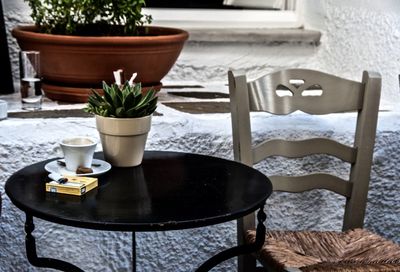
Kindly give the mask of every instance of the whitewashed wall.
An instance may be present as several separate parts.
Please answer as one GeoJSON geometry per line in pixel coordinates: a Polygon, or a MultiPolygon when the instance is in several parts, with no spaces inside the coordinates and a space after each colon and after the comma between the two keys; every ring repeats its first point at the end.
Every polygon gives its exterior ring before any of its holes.
{"type": "Polygon", "coordinates": [[[233,43],[194,43],[186,47],[182,55],[167,79],[188,81],[195,80],[202,82],[207,81],[217,81],[226,82],[226,72],[229,67],[248,71],[254,78],[266,72],[276,69],[290,67],[309,68],[324,71],[355,80],[361,80],[362,70],[372,70],[381,73],[383,80],[383,86],[382,107],[396,109],[400,101],[398,76],[400,69],[400,45],[400,2],[387,0],[377,1],[364,1],[358,0],[348,1],[344,0],[334,1],[306,0],[304,10],[305,27],[321,31],[322,35],[320,46],[293,44],[268,45],[255,43],[251,44],[241,42],[233,43]]]}
{"type": "MultiPolygon", "coordinates": [[[[398,180],[400,176],[399,160],[400,122],[396,107],[399,103],[398,82],[400,48],[399,44],[400,8],[397,0],[383,1],[307,0],[305,4],[305,26],[323,32],[320,46],[300,44],[224,43],[188,43],[174,68],[164,81],[170,83],[225,83],[227,67],[247,69],[253,78],[266,71],[287,67],[303,67],[316,69],[359,80],[364,69],[379,71],[383,77],[383,97],[382,108],[395,110],[392,112],[381,112],[377,139],[365,227],[400,243],[400,184],[398,180]]],[[[41,271],[28,265],[25,257],[23,223],[24,215],[12,205],[4,193],[3,183],[17,169],[58,154],[59,150],[57,143],[64,136],[77,134],[97,135],[93,119],[68,118],[64,119],[10,119],[0,122],[0,189],[3,200],[2,217],[0,221],[0,271],[41,271]]],[[[60,257],[64,256],[87,271],[129,271],[130,257],[130,234],[80,230],[39,221],[35,233],[38,240],[39,255],[60,257]]],[[[192,271],[199,263],[218,249],[233,245],[235,239],[234,222],[203,229],[138,235],[138,271],[192,271]]],[[[189,115],[161,107],[164,116],[155,117],[148,145],[149,149],[179,150],[232,158],[229,114],[203,115],[189,115]]],[[[276,195],[269,201],[268,228],[287,228],[340,229],[343,200],[323,191],[318,191],[301,196],[276,195]]],[[[328,117],[309,118],[299,114],[284,124],[279,118],[257,115],[253,120],[258,135],[265,133],[272,137],[290,133],[293,124],[300,128],[300,133],[292,136],[301,137],[310,133],[331,137],[335,136],[345,141],[349,140],[349,126],[354,120],[354,116],[349,115],[335,123],[328,117]],[[318,129],[311,129],[305,121],[318,124],[318,129]]],[[[8,29],[18,23],[29,22],[29,12],[20,0],[3,0],[8,29]]],[[[278,161],[270,161],[259,168],[267,174],[272,174],[287,168],[278,161]]],[[[345,173],[348,169],[330,160],[321,162],[320,167],[324,170],[345,173]]],[[[15,72],[17,46],[10,38],[11,51],[15,72]]],[[[297,172],[307,171],[308,163],[299,162],[294,165],[297,172]]],[[[217,271],[234,271],[232,262],[228,262],[217,271]]]]}
{"type": "MultiPolygon", "coordinates": [[[[131,243],[130,233],[84,230],[35,220],[36,228],[34,234],[37,239],[38,256],[55,257],[70,261],[87,271],[130,271],[131,243]]],[[[62,119],[10,119],[0,122],[0,180],[2,187],[5,181],[15,171],[32,163],[60,155],[59,139],[77,134],[98,137],[94,118],[64,118],[62,119]]],[[[235,245],[235,222],[230,222],[225,224],[198,229],[179,231],[148,233],[137,234],[138,248],[138,271],[146,271],[180,272],[193,271],[200,263],[220,250],[235,245]]],[[[397,163],[400,159],[400,132],[396,130],[400,125],[400,114],[382,113],[379,127],[365,223],[366,228],[400,243],[400,184],[398,180],[400,169],[397,163]]],[[[164,116],[155,116],[146,149],[150,150],[159,149],[200,153],[226,158],[232,158],[232,149],[230,125],[230,118],[228,114],[199,115],[183,114],[160,105],[158,110],[164,116]]],[[[275,193],[267,202],[267,227],[271,229],[320,229],[340,230],[345,199],[323,190],[300,194],[275,193]]],[[[346,115],[333,122],[330,116],[310,117],[303,114],[297,114],[285,122],[280,117],[258,114],[253,116],[252,124],[256,131],[256,136],[278,137],[289,134],[291,138],[300,138],[311,135],[335,138],[349,144],[355,119],[355,115],[346,115]],[[310,121],[317,126],[313,129],[306,123],[310,121]],[[298,134],[291,131],[294,126],[299,129],[298,134]]],[[[11,203],[1,187],[3,202],[3,213],[0,222],[0,271],[42,271],[29,265],[25,257],[24,236],[24,214],[11,203]]],[[[307,160],[297,160],[291,165],[296,173],[304,174],[314,165],[320,171],[345,175],[349,168],[338,161],[322,157],[316,166],[307,160]]],[[[257,167],[268,175],[286,172],[290,166],[275,158],[262,164],[257,167]]],[[[224,264],[214,271],[235,271],[233,261],[224,264]]]]}

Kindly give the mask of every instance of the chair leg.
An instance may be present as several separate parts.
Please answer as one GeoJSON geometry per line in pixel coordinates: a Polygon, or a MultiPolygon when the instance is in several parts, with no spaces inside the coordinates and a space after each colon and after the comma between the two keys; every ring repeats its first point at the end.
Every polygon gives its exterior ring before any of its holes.
{"type": "MultiPolygon", "coordinates": [[[[264,207],[265,203],[260,208],[257,213],[257,221],[256,234],[256,238],[253,244],[248,244],[248,246],[252,248],[248,253],[238,257],[238,272],[256,272],[256,258],[249,254],[257,251],[261,249],[265,241],[266,229],[264,223],[266,219],[266,215],[264,211],[264,207]]],[[[242,230],[244,224],[239,224],[242,222],[238,219],[238,233],[243,235],[244,231],[242,230]]],[[[238,235],[239,238],[238,243],[245,243],[245,239],[244,236],[238,235]]]]}
{"type": "Polygon", "coordinates": [[[238,257],[238,272],[256,272],[256,260],[252,255],[248,254],[246,255],[242,255],[238,257]]]}

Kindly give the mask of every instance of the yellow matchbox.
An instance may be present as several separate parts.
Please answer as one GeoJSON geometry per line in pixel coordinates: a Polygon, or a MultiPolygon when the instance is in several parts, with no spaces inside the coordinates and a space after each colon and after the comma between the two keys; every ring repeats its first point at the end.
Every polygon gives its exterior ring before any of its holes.
{"type": "Polygon", "coordinates": [[[98,178],[86,177],[68,176],[64,176],[62,177],[67,178],[67,182],[62,184],[55,181],[53,181],[46,183],[46,192],[58,193],[65,194],[81,196],[98,186],[98,178]]]}

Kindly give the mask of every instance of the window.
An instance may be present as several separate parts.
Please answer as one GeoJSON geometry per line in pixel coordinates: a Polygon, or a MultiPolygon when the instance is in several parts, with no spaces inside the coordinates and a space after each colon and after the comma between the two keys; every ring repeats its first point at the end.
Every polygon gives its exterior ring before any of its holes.
{"type": "Polygon", "coordinates": [[[167,1],[163,0],[147,0],[145,4],[149,7],[176,8],[195,8],[218,9],[241,9],[245,8],[249,9],[272,9],[287,10],[292,9],[295,2],[294,0],[171,0],[167,1]]]}
{"type": "Polygon", "coordinates": [[[162,0],[146,0],[147,6],[144,11],[153,16],[153,24],[174,27],[183,27],[189,29],[203,28],[204,29],[232,29],[255,28],[298,28],[302,26],[301,13],[301,0],[201,0],[172,0],[168,1],[162,0]]]}

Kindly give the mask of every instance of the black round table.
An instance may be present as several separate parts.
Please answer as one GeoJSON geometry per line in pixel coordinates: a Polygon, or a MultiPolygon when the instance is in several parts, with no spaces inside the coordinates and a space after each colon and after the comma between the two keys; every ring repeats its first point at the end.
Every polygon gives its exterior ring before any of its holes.
{"type": "MultiPolygon", "coordinates": [[[[129,231],[133,233],[133,267],[135,271],[135,231],[160,231],[202,227],[240,218],[259,209],[257,230],[259,234],[255,244],[237,246],[219,253],[204,263],[197,271],[207,271],[219,263],[231,257],[257,250],[263,245],[265,233],[263,207],[272,190],[272,186],[267,177],[255,169],[237,162],[209,156],[176,152],[146,151],[141,166],[126,168],[113,167],[110,171],[98,177],[99,183],[98,187],[82,196],[74,196],[45,192],[45,183],[49,181],[44,165],[54,159],[33,164],[18,171],[7,180],[4,190],[14,205],[26,213],[26,247],[28,259],[32,265],[53,268],[65,271],[83,271],[77,267],[64,261],[47,258],[39,258],[36,253],[35,239],[32,234],[34,229],[33,216],[52,222],[76,227],[112,231],[129,231]]],[[[96,158],[103,159],[102,153],[95,153],[96,158]]]]}

